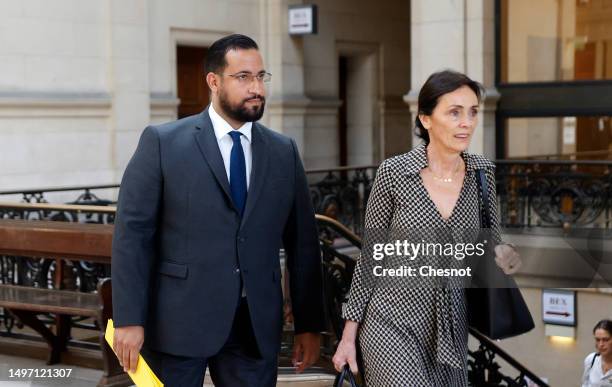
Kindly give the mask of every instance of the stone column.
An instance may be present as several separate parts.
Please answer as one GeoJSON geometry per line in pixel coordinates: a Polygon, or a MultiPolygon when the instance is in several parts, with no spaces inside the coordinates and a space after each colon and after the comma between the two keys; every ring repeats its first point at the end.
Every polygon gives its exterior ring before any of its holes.
{"type": "Polygon", "coordinates": [[[141,133],[150,119],[150,106],[148,48],[148,2],[144,0],[136,0],[128,2],[117,0],[108,0],[108,32],[107,39],[108,61],[108,88],[112,97],[112,108],[109,129],[113,146],[112,150],[117,182],[120,180],[126,165],[134,151],[141,133]]]}
{"type": "MultiPolygon", "coordinates": [[[[469,77],[482,83],[487,91],[482,105],[479,122],[470,147],[470,151],[484,154],[490,158],[495,158],[495,111],[499,94],[495,88],[494,19],[494,2],[487,0],[445,0],[433,2],[422,0],[411,0],[412,33],[411,56],[412,60],[411,89],[404,97],[404,101],[409,105],[414,120],[416,115],[418,92],[425,81],[431,73],[445,69],[451,69],[466,73],[469,77]]],[[[419,144],[419,140],[413,137],[413,145],[419,144]]]]}
{"type": "Polygon", "coordinates": [[[466,22],[466,49],[466,72],[468,76],[482,83],[486,91],[481,111],[477,132],[472,141],[471,151],[481,153],[491,159],[495,159],[496,130],[495,112],[500,95],[495,86],[495,29],[494,2],[486,0],[464,0],[466,4],[467,15],[466,22]]]}
{"type": "Polygon", "coordinates": [[[304,124],[306,108],[310,100],[304,95],[304,75],[302,37],[291,37],[288,32],[288,6],[296,4],[302,4],[302,0],[260,0],[261,14],[261,38],[259,43],[264,59],[265,66],[272,75],[272,80],[267,89],[267,95],[266,113],[263,119],[263,123],[272,129],[288,135],[296,141],[302,155],[304,151],[304,124]]]}

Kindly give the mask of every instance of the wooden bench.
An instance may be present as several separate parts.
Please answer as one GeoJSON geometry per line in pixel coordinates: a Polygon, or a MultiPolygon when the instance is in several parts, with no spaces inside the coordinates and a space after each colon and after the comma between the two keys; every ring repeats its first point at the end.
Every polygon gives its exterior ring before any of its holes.
{"type": "Polygon", "coordinates": [[[110,264],[113,225],[109,225],[0,219],[0,255],[55,258],[56,268],[54,282],[56,289],[45,289],[5,284],[0,284],[0,306],[16,317],[21,322],[40,334],[46,342],[49,348],[47,364],[56,364],[62,361],[62,354],[67,348],[67,344],[70,338],[71,316],[80,316],[94,318],[100,328],[99,339],[103,364],[103,375],[98,386],[127,386],[133,384],[123,370],[104,338],[107,319],[112,317],[112,295],[110,279],[103,279],[98,283],[97,294],[61,290],[64,264],[64,259],[89,261],[99,263],[110,264]],[[55,314],[55,333],[37,317],[41,314],[55,314]]]}
{"type": "Polygon", "coordinates": [[[48,313],[56,314],[59,319],[65,320],[72,316],[82,316],[98,318],[100,303],[98,296],[94,294],[48,289],[42,289],[25,286],[0,285],[0,306],[7,309],[24,324],[30,327],[41,335],[49,345],[50,351],[47,363],[49,365],[60,363],[61,357],[61,352],[65,351],[70,332],[70,324],[66,320],[57,325],[58,330],[55,334],[42,322],[38,319],[37,314],[48,313]]]}

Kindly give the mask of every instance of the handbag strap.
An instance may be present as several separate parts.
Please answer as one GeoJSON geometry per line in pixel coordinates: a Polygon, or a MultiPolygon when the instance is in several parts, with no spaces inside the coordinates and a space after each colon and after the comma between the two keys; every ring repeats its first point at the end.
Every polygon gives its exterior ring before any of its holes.
{"type": "Polygon", "coordinates": [[[338,374],[334,383],[334,387],[342,387],[344,386],[344,382],[346,379],[349,383],[351,387],[358,387],[354,376],[348,365],[349,364],[345,364],[340,374],[338,374]]]}
{"type": "Polygon", "coordinates": [[[591,363],[590,367],[589,368],[589,372],[592,369],[597,358],[597,357],[601,354],[597,353],[593,356],[591,363]]]}
{"type": "Polygon", "coordinates": [[[491,227],[490,206],[489,203],[488,184],[485,171],[484,169],[476,169],[477,181],[480,199],[480,214],[481,228],[487,229],[491,227]]]}

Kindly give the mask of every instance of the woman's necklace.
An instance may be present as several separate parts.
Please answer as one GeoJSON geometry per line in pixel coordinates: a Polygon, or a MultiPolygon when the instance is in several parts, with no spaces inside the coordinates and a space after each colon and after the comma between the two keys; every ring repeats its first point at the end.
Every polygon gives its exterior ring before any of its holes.
{"type": "Polygon", "coordinates": [[[455,176],[458,172],[460,168],[461,162],[461,157],[459,157],[456,166],[453,171],[449,177],[438,176],[434,173],[432,168],[429,166],[432,176],[435,180],[445,183],[452,183],[455,176]]]}

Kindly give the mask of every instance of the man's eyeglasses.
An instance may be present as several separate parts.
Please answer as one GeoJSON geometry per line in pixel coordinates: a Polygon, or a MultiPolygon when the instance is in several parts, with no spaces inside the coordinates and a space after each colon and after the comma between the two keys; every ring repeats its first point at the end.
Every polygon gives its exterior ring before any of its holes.
{"type": "Polygon", "coordinates": [[[250,84],[255,80],[266,83],[270,82],[272,74],[265,72],[261,72],[255,75],[247,72],[241,72],[234,74],[222,74],[222,75],[231,77],[237,80],[241,84],[245,85],[250,84]]]}

